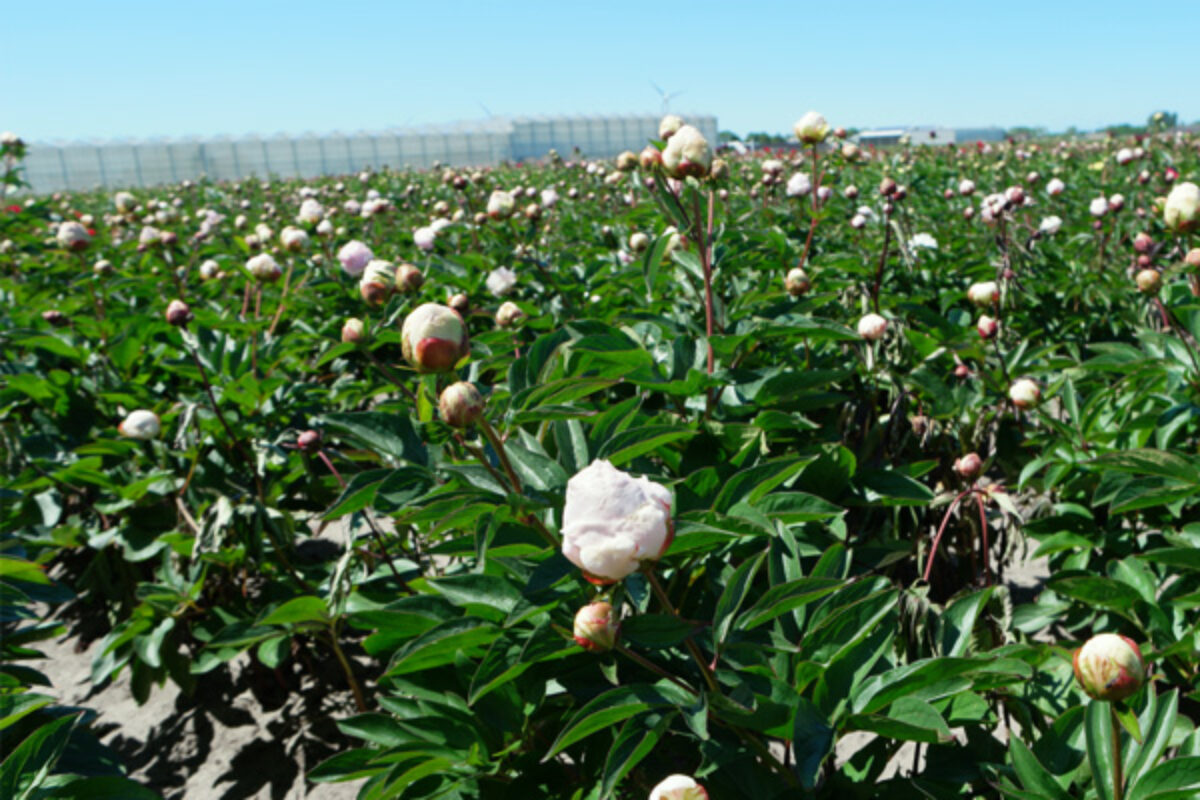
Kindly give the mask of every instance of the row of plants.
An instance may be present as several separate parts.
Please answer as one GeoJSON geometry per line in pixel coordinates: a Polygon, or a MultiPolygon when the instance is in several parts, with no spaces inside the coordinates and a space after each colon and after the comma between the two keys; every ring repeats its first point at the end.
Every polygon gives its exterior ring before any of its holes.
{"type": "MultiPolygon", "coordinates": [[[[186,182],[163,189],[30,197],[0,215],[3,479],[0,577],[6,598],[1,776],[15,796],[134,796],[114,759],[88,741],[90,716],[36,692],[35,641],[61,632],[61,611],[91,635],[97,686],[125,673],[139,702],[168,680],[189,692],[199,677],[242,660],[272,671],[336,661],[351,701],[337,725],[359,745],[310,770],[311,782],[364,780],[359,797],[982,797],[1162,800],[1194,796],[1200,786],[1197,678],[1200,294],[1200,140],[1179,131],[1122,139],[862,150],[812,112],[796,123],[799,150],[721,158],[696,129],[669,115],[647,149],[605,161],[551,153],[542,164],[390,170],[303,181],[186,182]],[[1029,592],[1012,578],[1030,559],[1045,559],[1051,577],[1029,592]]],[[[19,184],[22,143],[5,141],[6,184],[19,184]]]]}

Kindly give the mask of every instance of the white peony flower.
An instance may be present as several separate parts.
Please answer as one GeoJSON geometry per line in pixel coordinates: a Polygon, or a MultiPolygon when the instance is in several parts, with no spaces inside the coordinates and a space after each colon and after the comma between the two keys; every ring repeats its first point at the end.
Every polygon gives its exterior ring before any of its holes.
{"type": "Polygon", "coordinates": [[[921,232],[914,235],[908,242],[909,251],[914,254],[920,249],[925,249],[938,250],[938,242],[932,235],[926,232],[921,232]]]}
{"type": "Polygon", "coordinates": [[[794,133],[801,142],[812,144],[824,141],[830,130],[829,124],[822,115],[814,111],[808,111],[794,124],[794,133]]]}
{"type": "Polygon", "coordinates": [[[1089,213],[1093,216],[1098,218],[1104,216],[1109,209],[1108,199],[1104,197],[1097,197],[1092,200],[1089,205],[1089,213]]]}
{"type": "Polygon", "coordinates": [[[807,173],[799,172],[792,175],[787,182],[786,187],[786,192],[787,196],[792,197],[805,196],[812,190],[812,184],[810,176],[807,173]]]}
{"type": "Polygon", "coordinates": [[[571,478],[567,486],[562,529],[564,556],[591,577],[608,582],[621,580],[638,569],[642,561],[656,561],[665,551],[673,538],[672,510],[673,498],[668,489],[645,478],[635,478],[615,468],[607,460],[597,460],[571,478]]]}
{"type": "Polygon", "coordinates": [[[154,412],[144,409],[140,409],[129,413],[126,417],[118,426],[118,431],[123,437],[145,441],[156,438],[160,432],[161,426],[159,418],[154,412]]]}
{"type": "Polygon", "coordinates": [[[86,248],[91,241],[91,236],[83,225],[74,221],[60,223],[56,232],[56,237],[59,244],[64,247],[71,250],[80,250],[86,248]]]}
{"type": "Polygon", "coordinates": [[[1046,184],[1046,190],[1049,195],[1056,196],[1062,193],[1066,189],[1065,184],[1060,178],[1053,178],[1046,184]]]}
{"type": "Polygon", "coordinates": [[[1169,193],[1164,206],[1164,222],[1168,228],[1182,232],[1194,229],[1200,222],[1200,187],[1191,182],[1184,182],[1174,187],[1169,193]]]}
{"type": "Polygon", "coordinates": [[[360,275],[372,258],[373,254],[369,247],[359,240],[352,240],[339,249],[337,256],[345,272],[352,276],[360,275]]]}
{"type": "Polygon", "coordinates": [[[1060,230],[1062,223],[1061,218],[1055,215],[1051,215],[1044,218],[1041,222],[1038,229],[1040,233],[1048,235],[1054,235],[1060,230]]]}
{"type": "Polygon", "coordinates": [[[424,226],[414,230],[413,235],[414,243],[421,251],[429,251],[433,250],[436,239],[436,231],[430,226],[424,226]]]}
{"type": "Polygon", "coordinates": [[[324,209],[320,202],[314,199],[310,198],[303,201],[297,214],[296,221],[301,224],[314,224],[320,222],[324,215],[324,209]]]}
{"type": "Polygon", "coordinates": [[[540,194],[541,205],[548,209],[553,207],[559,201],[559,196],[556,190],[552,188],[543,189],[540,194]]]}
{"type": "Polygon", "coordinates": [[[517,281],[517,276],[514,271],[506,267],[500,267],[490,272],[486,280],[486,285],[488,289],[494,296],[499,297],[506,296],[512,292],[516,285],[517,281]]]}

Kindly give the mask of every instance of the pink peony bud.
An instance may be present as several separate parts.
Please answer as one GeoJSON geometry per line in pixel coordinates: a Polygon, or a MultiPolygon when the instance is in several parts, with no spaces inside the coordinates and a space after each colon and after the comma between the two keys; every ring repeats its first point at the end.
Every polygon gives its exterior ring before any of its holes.
{"type": "Polygon", "coordinates": [[[485,407],[485,400],[475,386],[471,382],[459,381],[443,390],[439,398],[439,409],[442,419],[449,425],[456,428],[469,428],[481,417],[485,407]]]}
{"type": "MultiPolygon", "coordinates": [[[[661,152],[655,147],[651,145],[647,145],[641,152],[638,158],[640,167],[645,170],[649,170],[661,164],[661,152]]],[[[573,189],[570,191],[577,191],[573,189]]]]}
{"type": "Polygon", "coordinates": [[[981,315],[977,323],[977,331],[981,338],[988,340],[992,339],[997,335],[999,328],[999,322],[995,319],[986,315],[981,315]]]}
{"type": "Polygon", "coordinates": [[[974,480],[979,474],[982,467],[982,460],[977,453],[971,452],[955,461],[953,465],[954,471],[961,477],[966,480],[974,480]]]}
{"type": "Polygon", "coordinates": [[[176,299],[171,301],[168,305],[165,316],[168,323],[174,326],[186,326],[188,322],[192,319],[192,315],[187,304],[180,300],[176,299]]]}
{"type": "Polygon", "coordinates": [[[1114,634],[1107,633],[1094,636],[1074,653],[1073,662],[1074,673],[1081,687],[1093,699],[1110,702],[1122,700],[1136,693],[1146,680],[1146,667],[1138,645],[1129,638],[1114,634]]]}
{"type": "Polygon", "coordinates": [[[377,306],[382,304],[388,300],[396,287],[396,280],[395,269],[387,260],[375,259],[370,262],[363,272],[359,283],[360,293],[364,301],[370,305],[377,306]]]}
{"type": "Polygon", "coordinates": [[[341,333],[341,338],[343,343],[357,343],[361,341],[365,338],[365,326],[361,319],[351,318],[344,323],[341,333]]]}
{"type": "Polygon", "coordinates": [[[297,447],[305,452],[312,453],[319,449],[321,441],[321,437],[319,432],[314,430],[306,430],[298,435],[297,440],[297,447]]]}
{"type": "Polygon", "coordinates": [[[451,370],[469,351],[469,339],[465,324],[459,314],[449,307],[434,303],[425,303],[408,314],[402,326],[401,335],[402,351],[406,360],[419,372],[443,372],[451,370]]]}
{"type": "Polygon", "coordinates": [[[1134,239],[1133,245],[1136,252],[1141,253],[1148,253],[1152,248],[1154,243],[1152,238],[1147,232],[1139,232],[1134,239]]]}
{"type": "Polygon", "coordinates": [[[861,318],[858,323],[857,328],[858,334],[863,338],[869,341],[874,341],[880,339],[886,331],[889,322],[883,317],[877,314],[869,313],[861,318]]]}
{"type": "Polygon", "coordinates": [[[622,579],[637,570],[643,561],[656,561],[665,553],[675,535],[671,515],[673,501],[670,490],[645,478],[635,478],[617,469],[606,460],[597,460],[569,480],[562,520],[562,549],[565,557],[581,569],[589,580],[598,583],[611,583],[622,579]]]}
{"type": "Polygon", "coordinates": [[[361,274],[372,259],[373,254],[369,247],[360,241],[354,240],[342,246],[337,253],[337,257],[346,273],[352,276],[357,276],[361,274]]]}
{"type": "Polygon", "coordinates": [[[612,649],[618,639],[620,624],[614,619],[613,608],[609,602],[597,601],[581,607],[574,618],[573,637],[578,644],[585,649],[594,652],[605,652],[612,649]]]}

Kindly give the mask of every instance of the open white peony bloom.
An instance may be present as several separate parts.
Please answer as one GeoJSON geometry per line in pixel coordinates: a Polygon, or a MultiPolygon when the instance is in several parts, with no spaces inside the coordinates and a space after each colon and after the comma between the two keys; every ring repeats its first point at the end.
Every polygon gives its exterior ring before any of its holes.
{"type": "Polygon", "coordinates": [[[571,478],[567,486],[562,529],[564,556],[590,576],[603,581],[618,581],[636,571],[642,561],[656,560],[663,554],[673,538],[672,510],[673,498],[668,489],[645,478],[635,478],[615,468],[607,460],[597,460],[571,478]]]}
{"type": "Polygon", "coordinates": [[[486,285],[488,289],[494,296],[499,297],[506,296],[511,293],[516,286],[517,282],[517,276],[514,271],[506,267],[499,267],[490,272],[486,280],[486,285]]]}
{"type": "Polygon", "coordinates": [[[146,441],[156,438],[161,430],[160,420],[154,412],[142,409],[130,412],[127,416],[118,426],[118,431],[123,437],[146,441]]]}
{"type": "Polygon", "coordinates": [[[704,787],[689,776],[680,774],[670,776],[655,786],[651,792],[649,800],[707,800],[708,794],[704,787]]]}

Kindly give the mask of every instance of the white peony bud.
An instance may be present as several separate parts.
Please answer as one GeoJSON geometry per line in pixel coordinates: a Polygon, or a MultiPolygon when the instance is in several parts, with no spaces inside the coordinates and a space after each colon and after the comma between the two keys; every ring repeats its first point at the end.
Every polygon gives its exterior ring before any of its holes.
{"type": "Polygon", "coordinates": [[[863,338],[869,341],[874,341],[880,339],[886,331],[889,322],[883,317],[874,313],[869,313],[860,319],[857,326],[857,332],[863,338]]]}
{"type": "Polygon", "coordinates": [[[703,177],[709,174],[712,161],[712,153],[708,142],[699,130],[689,125],[684,125],[672,135],[662,153],[662,164],[667,173],[675,178],[694,177],[703,177]]]}
{"type": "Polygon", "coordinates": [[[517,276],[514,271],[506,267],[500,267],[491,271],[486,280],[486,285],[488,289],[494,296],[499,297],[506,296],[512,292],[516,285],[517,281],[517,276]]]}
{"type": "Polygon", "coordinates": [[[402,326],[401,335],[402,351],[406,360],[419,372],[443,372],[451,370],[469,351],[469,341],[466,327],[461,317],[452,309],[436,303],[425,303],[409,313],[402,326]]]}
{"type": "Polygon", "coordinates": [[[809,144],[815,144],[824,141],[830,130],[829,124],[822,115],[814,111],[808,111],[794,124],[794,133],[801,142],[809,144]]]}
{"type": "Polygon", "coordinates": [[[1191,182],[1185,182],[1174,186],[1168,195],[1164,207],[1164,221],[1167,227],[1176,232],[1187,232],[1196,229],[1200,221],[1200,187],[1191,182]]]}
{"type": "Polygon", "coordinates": [[[678,774],[668,777],[654,787],[648,800],[708,800],[708,794],[704,787],[689,776],[678,774]]]}
{"type": "Polygon", "coordinates": [[[352,240],[339,249],[337,257],[346,273],[352,276],[357,276],[361,274],[373,257],[373,253],[367,245],[357,240],[352,240]]]}

